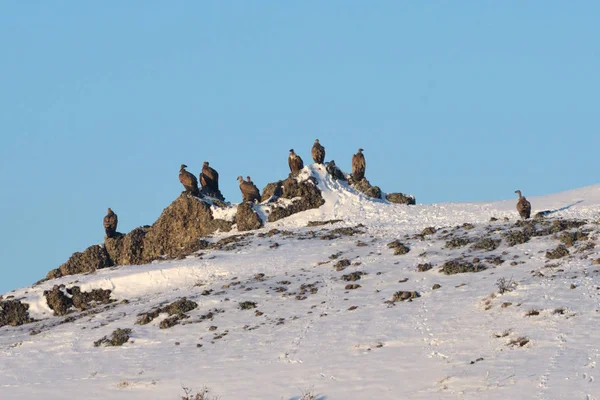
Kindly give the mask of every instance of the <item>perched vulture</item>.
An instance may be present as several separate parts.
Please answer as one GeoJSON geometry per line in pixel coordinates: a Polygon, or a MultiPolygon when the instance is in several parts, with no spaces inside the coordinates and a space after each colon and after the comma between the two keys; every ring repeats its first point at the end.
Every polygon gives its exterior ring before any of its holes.
{"type": "Polygon", "coordinates": [[[179,176],[179,180],[185,188],[186,193],[199,197],[200,195],[197,178],[191,173],[184,169],[188,167],[186,165],[182,164],[180,168],[179,176]]]}
{"type": "Polygon", "coordinates": [[[117,213],[116,215],[111,208],[108,208],[108,211],[106,216],[104,217],[103,222],[104,227],[105,231],[107,237],[110,238],[114,236],[116,232],[118,221],[117,213]]]}
{"type": "Polygon", "coordinates": [[[252,185],[256,192],[257,193],[259,193],[259,189],[258,188],[253,182],[250,176],[247,176],[247,178],[246,182],[252,185]]]}
{"type": "Polygon", "coordinates": [[[204,161],[200,177],[200,182],[202,187],[208,189],[213,192],[218,192],[219,188],[218,187],[218,182],[219,176],[216,170],[209,166],[209,162],[204,161]]]}
{"type": "Polygon", "coordinates": [[[358,182],[364,178],[365,174],[366,164],[364,156],[362,153],[363,149],[359,147],[358,153],[353,155],[352,160],[352,176],[354,182],[358,182]]]}
{"type": "Polygon", "coordinates": [[[325,148],[320,144],[318,139],[316,139],[312,148],[312,157],[315,163],[319,164],[323,164],[325,157],[325,148]]]}
{"type": "Polygon", "coordinates": [[[254,184],[248,182],[243,180],[242,176],[238,176],[239,185],[242,195],[243,201],[256,202],[260,202],[260,195],[259,191],[254,184]]]}
{"type": "Polygon", "coordinates": [[[518,212],[521,217],[521,218],[526,219],[530,218],[531,212],[531,203],[523,196],[522,195],[520,190],[516,190],[515,193],[519,194],[519,199],[516,207],[518,212]]]}
{"type": "Polygon", "coordinates": [[[295,153],[293,149],[290,149],[290,153],[289,155],[288,162],[292,175],[296,175],[304,166],[303,161],[300,156],[299,156],[295,153]]]}

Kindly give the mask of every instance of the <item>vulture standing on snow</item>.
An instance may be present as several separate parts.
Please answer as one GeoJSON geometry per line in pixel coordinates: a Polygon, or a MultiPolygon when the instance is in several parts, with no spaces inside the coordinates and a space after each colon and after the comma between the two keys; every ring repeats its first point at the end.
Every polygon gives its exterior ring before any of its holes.
{"type": "Polygon", "coordinates": [[[312,157],[315,163],[319,164],[323,164],[325,157],[325,148],[320,144],[318,139],[316,139],[312,148],[312,157]]]}
{"type": "Polygon", "coordinates": [[[290,153],[288,158],[288,162],[292,175],[296,175],[304,166],[303,161],[294,151],[293,149],[290,149],[290,153]]]}
{"type": "Polygon", "coordinates": [[[212,192],[219,192],[218,183],[219,176],[216,170],[209,166],[209,162],[204,161],[202,170],[200,174],[200,182],[202,187],[208,189],[212,192]]]}
{"type": "Polygon", "coordinates": [[[358,148],[358,153],[353,155],[352,160],[352,176],[354,182],[359,182],[364,178],[365,174],[366,164],[364,156],[362,152],[363,150],[362,148],[358,148]]]}
{"type": "Polygon", "coordinates": [[[199,197],[200,195],[197,178],[191,173],[185,170],[188,165],[182,164],[180,168],[179,176],[179,180],[184,187],[186,192],[194,196],[199,197]]]}
{"type": "Polygon", "coordinates": [[[336,165],[334,160],[332,160],[327,163],[326,170],[332,177],[333,179],[346,181],[347,180],[343,173],[336,165]]]}
{"type": "Polygon", "coordinates": [[[516,207],[518,212],[521,217],[521,218],[526,219],[530,218],[531,212],[531,203],[523,196],[522,195],[520,190],[516,190],[515,193],[519,194],[519,199],[516,207]]]}
{"type": "Polygon", "coordinates": [[[116,215],[111,208],[108,208],[108,211],[106,216],[104,217],[103,222],[104,227],[105,231],[107,237],[110,238],[114,236],[116,232],[118,221],[117,213],[116,215]]]}
{"type": "Polygon", "coordinates": [[[260,194],[258,188],[252,183],[245,181],[242,176],[238,176],[239,185],[242,195],[243,201],[256,202],[260,202],[260,194]]]}

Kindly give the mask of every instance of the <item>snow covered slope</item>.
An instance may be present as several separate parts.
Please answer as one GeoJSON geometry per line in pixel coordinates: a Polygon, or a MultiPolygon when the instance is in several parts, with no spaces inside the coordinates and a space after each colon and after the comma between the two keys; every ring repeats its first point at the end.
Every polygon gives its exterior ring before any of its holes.
{"type": "Polygon", "coordinates": [[[468,204],[400,205],[369,199],[341,182],[331,180],[320,166],[308,166],[302,173],[316,176],[326,202],[321,208],[294,215],[247,235],[229,239],[233,233],[215,235],[210,241],[227,240],[222,250],[209,249],[181,260],[99,270],[93,274],[69,276],[5,294],[3,299],[16,298],[29,305],[30,325],[0,327],[0,399],[181,399],[183,386],[199,390],[204,384],[222,399],[299,399],[303,391],[312,391],[318,399],[600,399],[600,386],[595,368],[600,359],[599,308],[600,297],[599,248],[600,185],[532,199],[533,212],[549,211],[546,221],[535,224],[538,233],[515,245],[507,239],[507,235],[528,228],[517,224],[516,200],[468,204]],[[54,317],[43,293],[58,284],[87,291],[97,288],[110,289],[113,303],[54,317]],[[137,324],[140,316],[184,297],[198,304],[173,326],[160,329],[168,314],[163,312],[146,325],[137,324]],[[93,343],[119,328],[131,329],[130,340],[120,347],[95,347],[93,343]],[[447,275],[439,271],[446,261],[459,260],[478,266],[478,271],[447,275]],[[569,244],[567,256],[550,260],[545,254],[562,243],[569,244]],[[389,302],[398,291],[416,291],[420,296],[409,301],[389,302]],[[397,256],[387,244],[397,239],[411,250],[397,256]],[[565,226],[547,232],[566,220],[585,220],[581,227],[565,226]],[[499,278],[506,278],[509,291],[499,294],[499,278]],[[343,220],[321,226],[307,226],[310,221],[343,220]],[[420,235],[425,227],[435,227],[438,232],[420,235]]]}

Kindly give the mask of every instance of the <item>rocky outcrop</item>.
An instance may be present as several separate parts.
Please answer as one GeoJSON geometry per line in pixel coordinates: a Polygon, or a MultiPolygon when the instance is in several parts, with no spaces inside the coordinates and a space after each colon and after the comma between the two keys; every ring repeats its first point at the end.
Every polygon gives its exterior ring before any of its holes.
{"type": "Polygon", "coordinates": [[[259,215],[254,211],[252,204],[247,202],[244,202],[238,205],[235,221],[236,219],[237,227],[238,231],[245,231],[257,229],[261,228],[263,226],[263,222],[259,215]]]}
{"type": "Polygon", "coordinates": [[[227,231],[231,229],[231,223],[226,221],[215,222],[209,205],[200,199],[191,196],[181,195],[165,209],[156,222],[150,227],[143,240],[143,261],[148,262],[163,257],[175,257],[182,254],[187,254],[199,250],[199,239],[227,226],[227,231]]]}
{"type": "Polygon", "coordinates": [[[382,199],[382,194],[381,189],[377,186],[372,186],[366,178],[364,178],[359,181],[353,183],[353,187],[364,194],[370,197],[378,199],[382,199]]]}
{"type": "Polygon", "coordinates": [[[53,270],[49,272],[48,276],[54,278],[62,276],[96,271],[95,270],[113,266],[114,264],[104,246],[100,245],[95,245],[88,247],[84,252],[77,252],[72,255],[69,260],[60,266],[57,270],[53,270]]]}
{"type": "Polygon", "coordinates": [[[282,194],[280,198],[292,200],[292,202],[282,205],[275,204],[272,208],[267,221],[273,222],[296,213],[319,207],[325,203],[321,193],[317,186],[317,180],[313,177],[308,178],[307,180],[299,181],[295,177],[290,177],[282,182],[282,194]]]}
{"type": "Polygon", "coordinates": [[[88,292],[82,292],[78,286],[74,286],[71,288],[66,288],[62,286],[55,285],[51,290],[44,291],[44,295],[46,299],[48,306],[54,311],[54,315],[58,316],[67,315],[70,311],[71,307],[75,307],[77,310],[82,311],[100,304],[106,304],[111,302],[110,297],[111,291],[102,289],[94,289],[88,292]]]}
{"type": "Polygon", "coordinates": [[[134,265],[143,264],[145,260],[143,252],[144,248],[144,238],[149,230],[149,226],[138,227],[127,234],[105,239],[105,248],[111,259],[115,265],[134,265]]]}
{"type": "Polygon", "coordinates": [[[202,187],[200,190],[201,195],[211,197],[220,201],[221,202],[225,202],[225,198],[224,197],[219,189],[212,189],[208,187],[202,187]]]}
{"type": "Polygon", "coordinates": [[[386,195],[386,198],[389,202],[401,204],[414,205],[416,204],[416,200],[414,196],[408,195],[406,195],[402,193],[391,193],[386,195]]]}
{"type": "Polygon", "coordinates": [[[11,299],[11,300],[0,301],[0,327],[7,325],[13,326],[17,326],[32,322],[33,322],[33,319],[29,317],[28,310],[30,305],[22,303],[18,300],[11,299]]]}
{"type": "Polygon", "coordinates": [[[279,181],[270,183],[265,186],[262,191],[261,202],[265,202],[266,201],[270,202],[274,201],[278,198],[283,194],[283,181],[279,181]]]}

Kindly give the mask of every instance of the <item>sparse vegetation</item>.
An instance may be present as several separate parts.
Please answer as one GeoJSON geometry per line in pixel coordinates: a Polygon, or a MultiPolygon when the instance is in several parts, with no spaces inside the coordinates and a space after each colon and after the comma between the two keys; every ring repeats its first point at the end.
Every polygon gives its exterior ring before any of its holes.
{"type": "Polygon", "coordinates": [[[242,301],[244,302],[240,302],[239,305],[240,309],[244,310],[253,309],[257,307],[257,303],[252,301],[242,301]]]}
{"type": "Polygon", "coordinates": [[[441,272],[447,275],[451,275],[461,273],[475,272],[479,272],[485,270],[485,268],[483,265],[476,263],[474,264],[466,261],[458,260],[452,260],[443,264],[443,265],[440,271],[441,272]]]}
{"type": "Polygon", "coordinates": [[[499,294],[504,294],[504,293],[513,291],[516,288],[517,284],[512,278],[508,279],[504,278],[499,278],[496,283],[497,286],[499,291],[499,294]]]}
{"type": "Polygon", "coordinates": [[[125,329],[117,328],[111,335],[110,339],[105,336],[97,341],[93,342],[95,347],[106,346],[121,346],[129,340],[131,332],[131,329],[125,329]]]}
{"type": "Polygon", "coordinates": [[[468,245],[470,242],[470,240],[466,238],[457,237],[447,241],[446,240],[445,247],[446,248],[450,249],[462,247],[468,245]]]}
{"type": "Polygon", "coordinates": [[[517,346],[522,347],[526,345],[530,340],[526,337],[518,337],[518,338],[510,340],[507,345],[511,347],[515,347],[517,346]]]}
{"type": "Polygon", "coordinates": [[[220,398],[219,396],[211,395],[211,390],[205,386],[200,389],[201,390],[196,392],[188,387],[182,386],[182,391],[183,389],[185,395],[181,396],[181,400],[219,400],[220,398]]]}

